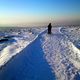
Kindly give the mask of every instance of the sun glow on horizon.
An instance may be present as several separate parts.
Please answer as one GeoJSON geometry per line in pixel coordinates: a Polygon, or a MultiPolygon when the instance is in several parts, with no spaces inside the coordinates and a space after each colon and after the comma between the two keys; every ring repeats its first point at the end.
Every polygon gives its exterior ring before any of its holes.
{"type": "Polygon", "coordinates": [[[0,3],[0,25],[32,25],[36,24],[34,25],[40,24],[38,25],[47,24],[49,22],[53,22],[53,23],[61,21],[72,20],[80,20],[80,8],[79,10],[80,4],[80,0],[39,0],[41,1],[33,0],[16,0],[12,1],[8,0],[1,0],[0,3]]]}

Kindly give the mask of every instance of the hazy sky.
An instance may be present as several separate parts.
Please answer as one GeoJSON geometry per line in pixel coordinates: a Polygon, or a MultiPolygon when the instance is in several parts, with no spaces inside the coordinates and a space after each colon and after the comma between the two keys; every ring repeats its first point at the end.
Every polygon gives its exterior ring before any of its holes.
{"type": "Polygon", "coordinates": [[[53,22],[62,20],[66,20],[70,19],[71,20],[75,20],[80,19],[80,0],[0,0],[0,25],[36,25],[45,24],[49,22],[53,22]]]}

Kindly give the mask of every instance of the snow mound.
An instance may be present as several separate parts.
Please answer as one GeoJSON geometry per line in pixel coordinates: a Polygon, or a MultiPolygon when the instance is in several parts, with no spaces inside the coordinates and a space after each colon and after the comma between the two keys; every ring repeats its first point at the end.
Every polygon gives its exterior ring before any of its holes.
{"type": "Polygon", "coordinates": [[[45,30],[44,32],[38,35],[38,37],[25,48],[20,52],[21,53],[17,55],[8,62],[5,66],[0,69],[0,80],[55,80],[55,74],[54,74],[51,72],[52,70],[44,57],[44,53],[41,45],[42,35],[43,34],[44,34],[45,30]]]}
{"type": "MultiPolygon", "coordinates": [[[[60,32],[60,28],[53,28],[52,33],[53,31],[52,35],[50,35],[44,34],[43,36],[42,45],[45,56],[44,56],[51,67],[55,73],[57,78],[57,80],[74,80],[74,79],[77,74],[78,70],[80,70],[80,50],[77,48],[76,47],[73,43],[72,41],[71,43],[71,37],[70,39],[65,35],[60,32]]],[[[69,34],[68,31],[67,34],[69,34]]],[[[74,39],[73,40],[74,42],[74,39]]]]}
{"type": "Polygon", "coordinates": [[[3,37],[4,36],[13,36],[12,39],[16,41],[14,41],[12,42],[11,40],[7,42],[1,43],[0,44],[0,67],[7,63],[12,57],[19,53],[27,46],[38,37],[39,34],[45,30],[45,28],[36,28],[32,27],[34,28],[12,28],[4,29],[0,32],[0,36],[2,36],[1,32],[2,33],[4,33],[3,37]]]}

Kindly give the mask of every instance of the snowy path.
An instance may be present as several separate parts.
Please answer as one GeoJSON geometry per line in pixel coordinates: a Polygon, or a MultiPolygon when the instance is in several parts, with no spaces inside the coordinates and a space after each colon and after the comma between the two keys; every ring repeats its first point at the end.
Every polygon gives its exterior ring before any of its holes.
{"type": "Polygon", "coordinates": [[[43,33],[39,35],[38,38],[29,45],[22,51],[10,60],[0,71],[0,80],[55,80],[55,75],[51,72],[52,70],[46,61],[44,57],[44,53],[41,46],[41,35],[45,33],[43,33]]]}
{"type": "MultiPolygon", "coordinates": [[[[50,35],[44,34],[43,36],[43,40],[42,44],[46,59],[49,64],[55,73],[57,78],[57,80],[78,80],[77,78],[75,79],[74,78],[76,74],[77,76],[77,71],[78,69],[73,65],[76,63],[72,63],[71,59],[72,59],[70,55],[73,55],[73,52],[70,52],[71,47],[69,50],[69,48],[68,41],[66,37],[67,36],[65,36],[58,31],[61,31],[57,28],[56,28],[51,31],[53,32],[52,35],[50,35]]],[[[80,78],[79,76],[78,79],[79,78],[80,78]]]]}
{"type": "Polygon", "coordinates": [[[48,35],[46,31],[45,31],[38,36],[35,40],[22,51],[14,57],[4,66],[2,67],[4,68],[0,69],[0,80],[55,80],[55,75],[56,75],[57,80],[80,80],[80,62],[76,60],[77,56],[76,58],[76,53],[79,54],[80,52],[76,47],[69,39],[69,38],[60,32],[60,28],[53,28],[52,30],[52,34],[50,35],[48,35]],[[55,74],[54,73],[55,71],[55,74]]]}

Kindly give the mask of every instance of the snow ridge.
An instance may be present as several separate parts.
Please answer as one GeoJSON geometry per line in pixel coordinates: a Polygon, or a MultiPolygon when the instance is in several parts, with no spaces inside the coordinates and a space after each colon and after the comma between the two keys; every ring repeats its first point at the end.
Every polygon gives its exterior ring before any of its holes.
{"type": "Polygon", "coordinates": [[[76,75],[77,75],[78,68],[79,70],[80,68],[78,64],[77,61],[73,59],[72,58],[72,54],[73,56],[76,54],[73,55],[73,50],[75,52],[73,48],[72,50],[71,44],[69,43],[71,43],[69,39],[68,41],[68,38],[65,38],[67,37],[59,32],[60,30],[56,28],[57,29],[53,29],[52,32],[53,32],[52,35],[49,35],[45,34],[41,37],[43,37],[42,45],[45,56],[44,56],[51,67],[55,73],[57,78],[57,80],[74,80],[75,76],[76,75]],[[75,66],[75,63],[76,61],[76,63],[78,66],[75,66]],[[73,60],[75,61],[74,63],[73,60]]]}
{"type": "MultiPolygon", "coordinates": [[[[42,29],[39,29],[35,28],[37,29],[33,28],[29,31],[31,32],[25,31],[22,29],[21,30],[19,33],[20,33],[20,35],[18,34],[13,38],[17,41],[15,42],[14,42],[11,44],[7,46],[1,51],[0,52],[0,67],[7,63],[12,57],[19,53],[27,46],[33,42],[38,36],[40,34],[45,31],[45,29],[41,30],[42,29]]],[[[12,33],[15,34],[19,32],[17,32],[12,33]]]]}

